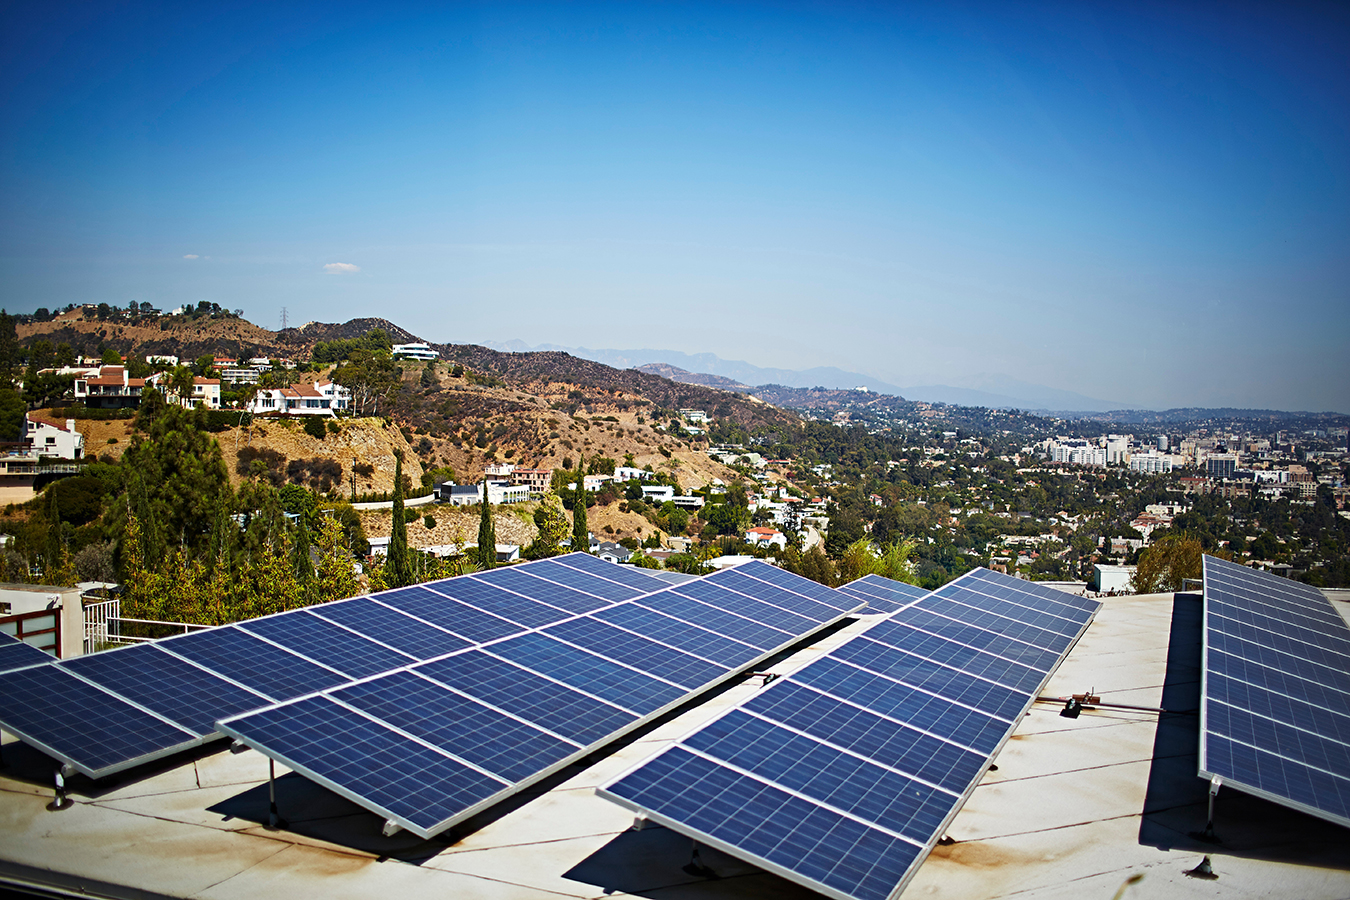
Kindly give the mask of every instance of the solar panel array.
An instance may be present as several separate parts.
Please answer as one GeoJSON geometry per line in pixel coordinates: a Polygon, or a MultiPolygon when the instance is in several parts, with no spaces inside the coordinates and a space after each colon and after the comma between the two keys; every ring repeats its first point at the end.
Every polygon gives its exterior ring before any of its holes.
{"type": "Polygon", "coordinates": [[[1225,782],[1253,794],[1350,827],[1350,627],[1321,592],[1310,586],[1208,556],[1204,560],[1204,648],[1199,766],[1201,777],[1220,776],[1225,782]]]}
{"type": "Polygon", "coordinates": [[[54,657],[32,645],[26,643],[14,636],[0,632],[0,672],[4,672],[27,667],[33,665],[54,662],[54,657]]]}
{"type": "Polygon", "coordinates": [[[859,601],[757,560],[651,594],[577,610],[578,615],[491,643],[218,722],[220,730],[417,835],[428,838],[566,765],[710,687],[862,607],[859,601]]]}
{"type": "Polygon", "coordinates": [[[880,900],[898,893],[942,834],[1042,686],[1094,616],[1099,603],[984,570],[976,570],[926,596],[784,678],[605,785],[598,793],[659,823],[823,893],[844,900],[880,900]]]}
{"type": "Polygon", "coordinates": [[[54,663],[39,671],[29,668],[0,673],[0,726],[89,777],[101,777],[221,737],[216,720],[513,635],[668,586],[661,580],[580,553],[326,604],[54,663]]]}
{"type": "Polygon", "coordinates": [[[867,602],[869,607],[863,613],[873,613],[888,614],[900,610],[930,593],[925,589],[881,576],[873,574],[866,576],[840,588],[842,592],[867,602]]]}

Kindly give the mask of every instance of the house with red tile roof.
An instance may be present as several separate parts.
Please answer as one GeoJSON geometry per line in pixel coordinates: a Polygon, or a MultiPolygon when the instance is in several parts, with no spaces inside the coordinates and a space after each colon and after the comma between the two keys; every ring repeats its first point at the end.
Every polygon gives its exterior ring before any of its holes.
{"type": "Polygon", "coordinates": [[[333,416],[350,408],[351,394],[349,389],[328,380],[322,380],[314,382],[293,384],[287,387],[259,389],[248,403],[247,409],[257,415],[308,415],[333,416]]]}
{"type": "Polygon", "coordinates": [[[145,378],[131,378],[123,365],[104,365],[99,367],[98,374],[92,377],[77,377],[74,382],[74,396],[76,401],[92,408],[133,408],[139,406],[146,383],[145,378]]]}

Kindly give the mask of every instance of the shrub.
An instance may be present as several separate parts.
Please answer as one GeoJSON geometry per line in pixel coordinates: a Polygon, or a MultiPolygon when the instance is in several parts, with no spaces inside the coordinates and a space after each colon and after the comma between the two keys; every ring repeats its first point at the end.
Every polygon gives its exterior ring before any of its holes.
{"type": "Polygon", "coordinates": [[[433,529],[436,527],[437,523],[436,519],[430,515],[423,516],[424,527],[428,529],[433,529]]]}
{"type": "Polygon", "coordinates": [[[316,416],[310,416],[305,418],[304,423],[304,431],[312,437],[321,441],[326,437],[327,431],[326,424],[324,420],[316,416]]]}

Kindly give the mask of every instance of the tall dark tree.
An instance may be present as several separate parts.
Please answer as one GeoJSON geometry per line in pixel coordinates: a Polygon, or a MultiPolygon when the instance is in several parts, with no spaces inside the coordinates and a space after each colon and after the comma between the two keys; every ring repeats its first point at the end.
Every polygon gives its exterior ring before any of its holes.
{"type": "Polygon", "coordinates": [[[388,587],[393,588],[407,586],[413,582],[408,552],[408,545],[406,523],[404,511],[404,495],[401,453],[397,453],[393,502],[391,539],[387,551],[385,570],[385,580],[388,587]]]}
{"type": "Polygon", "coordinates": [[[494,568],[496,561],[496,544],[495,531],[488,494],[488,483],[485,477],[482,486],[481,513],[478,534],[478,563],[483,570],[494,568]]]}
{"type": "Polygon", "coordinates": [[[573,528],[572,551],[589,552],[589,532],[587,520],[586,505],[587,498],[584,483],[585,464],[583,459],[578,467],[573,504],[573,528]]]}

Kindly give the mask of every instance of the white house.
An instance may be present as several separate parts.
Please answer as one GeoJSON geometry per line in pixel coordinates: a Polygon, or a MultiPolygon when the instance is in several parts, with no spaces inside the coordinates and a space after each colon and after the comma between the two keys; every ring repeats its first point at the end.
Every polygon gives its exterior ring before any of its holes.
{"type": "Polygon", "coordinates": [[[748,530],[745,534],[745,541],[753,546],[765,548],[770,547],[777,547],[781,549],[786,547],[786,538],[783,533],[775,529],[767,527],[756,527],[748,530]]]}
{"type": "Polygon", "coordinates": [[[632,556],[632,552],[623,546],[613,542],[606,541],[600,543],[594,552],[602,560],[613,563],[626,563],[632,556]]]}
{"type": "MultiPolygon", "coordinates": [[[[474,505],[480,503],[483,497],[483,484],[456,485],[449,481],[435,486],[438,500],[458,506],[474,505]]],[[[489,503],[495,505],[523,503],[530,499],[530,489],[527,485],[489,480],[487,484],[487,498],[489,503]]]]}
{"type": "Polygon", "coordinates": [[[37,456],[59,457],[63,459],[74,460],[83,458],[84,437],[76,428],[75,419],[66,419],[64,425],[26,412],[25,416],[23,440],[37,456]]]}
{"type": "Polygon", "coordinates": [[[307,415],[330,416],[349,409],[351,401],[351,390],[330,381],[324,380],[311,383],[301,383],[282,388],[260,389],[247,404],[248,411],[258,415],[307,415]]]}
{"type": "Polygon", "coordinates": [[[613,480],[617,482],[625,482],[631,480],[647,480],[655,477],[655,473],[649,470],[635,467],[623,466],[616,466],[613,477],[613,480]]]}
{"type": "Polygon", "coordinates": [[[675,493],[675,487],[667,485],[644,485],[642,489],[643,493],[643,499],[648,502],[658,505],[667,501],[673,500],[675,493]]]}
{"type": "Polygon", "coordinates": [[[416,343],[394,344],[392,348],[392,356],[396,359],[411,359],[427,361],[434,361],[439,359],[439,354],[425,343],[418,342],[416,343]]]}

